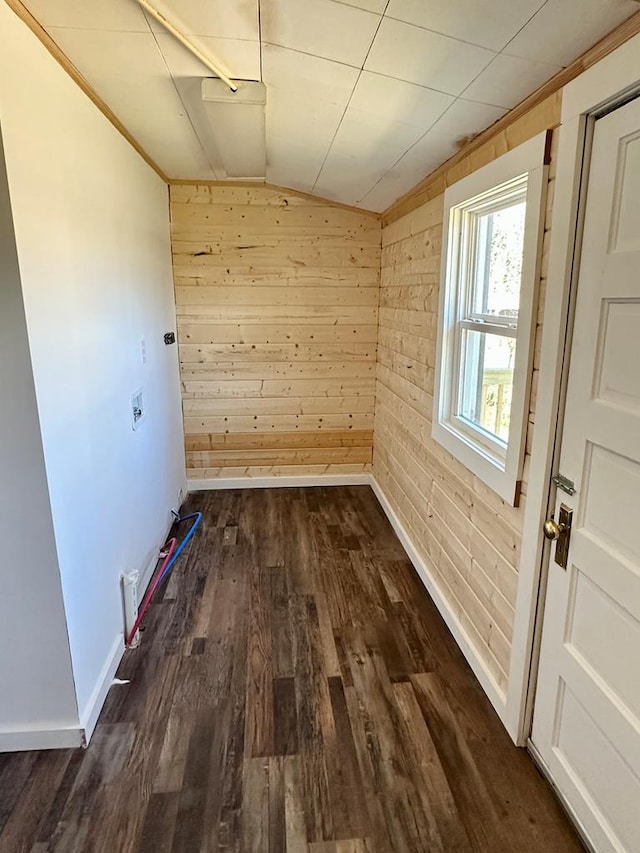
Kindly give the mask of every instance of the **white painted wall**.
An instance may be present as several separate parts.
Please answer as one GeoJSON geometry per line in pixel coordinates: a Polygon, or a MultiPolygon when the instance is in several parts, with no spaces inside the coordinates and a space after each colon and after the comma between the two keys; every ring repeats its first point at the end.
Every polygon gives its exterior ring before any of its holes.
{"type": "Polygon", "coordinates": [[[119,580],[123,572],[148,568],[164,539],[179,492],[185,485],[182,426],[176,345],[165,347],[162,333],[175,328],[166,186],[106,120],[5,4],[0,3],[0,113],[34,377],[81,725],[89,725],[105,679],[121,653],[123,624],[119,580]],[[141,386],[145,396],[146,418],[135,433],[131,428],[130,395],[141,386]],[[143,364],[140,343],[145,339],[147,363],[143,364]]]}
{"type": "Polygon", "coordinates": [[[0,750],[12,748],[22,736],[33,736],[34,731],[75,729],[78,743],[78,720],[65,618],[29,350],[11,213],[0,138],[0,539],[2,546],[0,569],[0,750]]]}

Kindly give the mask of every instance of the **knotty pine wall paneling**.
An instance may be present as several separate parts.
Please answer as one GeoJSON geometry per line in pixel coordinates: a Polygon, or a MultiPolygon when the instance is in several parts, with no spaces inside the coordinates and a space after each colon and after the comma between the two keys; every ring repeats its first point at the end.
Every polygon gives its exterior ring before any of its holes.
{"type": "MultiPolygon", "coordinates": [[[[441,172],[420,189],[425,201],[399,217],[392,215],[383,230],[373,474],[425,563],[429,566],[444,598],[503,695],[507,687],[529,456],[525,461],[523,495],[519,508],[508,505],[431,438],[431,433],[443,223],[444,187],[542,131],[559,123],[560,100],[555,96],[478,149],[467,159],[456,162],[450,172],[441,172]]],[[[535,397],[540,349],[541,327],[555,166],[555,143],[554,139],[547,206],[527,447],[529,454],[535,418],[535,397]]]]}
{"type": "Polygon", "coordinates": [[[171,186],[171,225],[188,478],[197,479],[360,473],[371,469],[372,456],[381,239],[380,217],[275,188],[187,184],[171,186]]]}

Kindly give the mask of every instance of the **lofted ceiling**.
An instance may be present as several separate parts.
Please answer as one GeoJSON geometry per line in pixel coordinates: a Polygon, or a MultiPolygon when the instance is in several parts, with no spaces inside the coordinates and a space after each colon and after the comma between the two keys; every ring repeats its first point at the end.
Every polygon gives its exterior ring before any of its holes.
{"type": "MultiPolygon", "coordinates": [[[[383,210],[457,150],[460,140],[483,130],[639,8],[636,0],[150,0],[157,9],[171,19],[203,53],[212,55],[233,78],[263,80],[267,87],[267,181],[376,211],[383,210]]],[[[26,6],[153,160],[172,179],[217,180],[220,176],[206,154],[184,106],[198,80],[211,73],[132,0],[23,0],[26,6]]]]}

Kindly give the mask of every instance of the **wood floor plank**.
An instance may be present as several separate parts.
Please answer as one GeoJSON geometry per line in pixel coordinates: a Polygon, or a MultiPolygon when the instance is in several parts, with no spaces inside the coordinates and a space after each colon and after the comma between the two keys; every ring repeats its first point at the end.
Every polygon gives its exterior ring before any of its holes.
{"type": "Polygon", "coordinates": [[[273,680],[274,737],[274,754],[278,756],[292,755],[298,753],[298,721],[296,699],[295,680],[292,676],[288,678],[277,678],[273,680]]]}
{"type": "MultiPolygon", "coordinates": [[[[21,793],[28,780],[39,757],[37,752],[21,752],[13,754],[9,754],[0,757],[0,799],[0,835],[5,827],[8,820],[14,812],[20,798],[21,793]]],[[[65,757],[69,762],[69,754],[65,757]]]]}
{"type": "Polygon", "coordinates": [[[278,853],[286,850],[286,823],[285,800],[284,760],[281,755],[269,759],[269,849],[270,853],[278,853]]]}
{"type": "Polygon", "coordinates": [[[440,762],[437,751],[423,717],[411,682],[394,684],[393,691],[401,718],[401,737],[408,747],[406,751],[411,765],[411,775],[415,782],[416,788],[421,795],[426,809],[432,814],[445,849],[451,853],[470,853],[473,849],[460,816],[445,773],[440,762]]]}
{"type": "Polygon", "coordinates": [[[53,753],[43,753],[38,756],[26,785],[22,790],[22,794],[4,828],[0,841],[0,848],[20,850],[28,842],[28,828],[39,822],[53,803],[56,791],[64,782],[66,768],[69,762],[69,755],[65,760],[53,753]]]}
{"type": "Polygon", "coordinates": [[[486,780],[480,772],[462,732],[446,699],[437,675],[425,674],[412,676],[412,684],[425,721],[433,739],[455,800],[459,815],[475,850],[482,851],[508,851],[512,847],[513,839],[507,832],[499,813],[487,791],[486,780]]]}
{"type": "Polygon", "coordinates": [[[298,723],[298,736],[299,752],[303,758],[302,775],[306,809],[307,841],[319,841],[333,838],[333,818],[328,783],[325,750],[325,732],[333,725],[328,686],[317,655],[318,641],[317,617],[310,596],[298,595],[292,599],[296,637],[296,671],[295,680],[298,723]]]}
{"type": "Polygon", "coordinates": [[[269,570],[261,566],[254,566],[250,578],[249,630],[247,660],[247,678],[245,748],[247,757],[270,756],[274,751],[273,688],[273,662],[269,604],[271,599],[269,570]]]}
{"type": "Polygon", "coordinates": [[[332,745],[330,789],[334,813],[338,802],[342,803],[342,811],[346,816],[343,832],[346,837],[355,837],[365,835],[369,830],[371,823],[365,798],[362,796],[363,788],[362,779],[352,729],[341,677],[330,677],[329,684],[332,711],[335,723],[335,740],[332,745]]]}
{"type": "Polygon", "coordinates": [[[209,781],[211,777],[211,754],[215,731],[212,715],[205,711],[200,711],[195,721],[189,743],[182,786],[176,816],[172,853],[189,853],[200,848],[204,832],[205,811],[209,781]]]}
{"type": "Polygon", "coordinates": [[[540,794],[546,792],[547,782],[538,774],[530,774],[530,758],[523,750],[514,755],[511,761],[497,762],[495,758],[497,745],[495,739],[479,740],[471,739],[469,743],[470,752],[485,782],[487,792],[497,811],[507,837],[528,837],[532,849],[558,848],[569,853],[578,853],[582,848],[572,828],[565,819],[559,801],[540,794]],[[513,791],[518,791],[518,796],[514,798],[513,791]]]}
{"type": "Polygon", "coordinates": [[[81,848],[84,853],[110,853],[113,849],[122,850],[137,850],[140,846],[148,805],[146,795],[140,798],[139,792],[143,790],[138,774],[132,773],[114,783],[109,783],[100,789],[92,808],[85,846],[81,848]],[[105,825],[110,828],[108,835],[104,831],[105,825]]]}
{"type": "Polygon", "coordinates": [[[285,826],[286,846],[286,853],[304,853],[308,850],[305,814],[305,803],[301,768],[302,760],[300,756],[287,756],[283,760],[284,776],[285,826]]]}
{"type": "Polygon", "coordinates": [[[292,677],[294,673],[294,651],[289,602],[289,589],[288,574],[285,566],[269,568],[270,577],[271,605],[270,611],[272,646],[272,660],[273,674],[275,678],[283,678],[292,677]]]}
{"type": "MultiPolygon", "coordinates": [[[[84,756],[82,750],[75,750],[68,758],[64,774],[56,791],[55,796],[49,807],[45,812],[39,824],[37,837],[40,842],[47,843],[55,832],[78,774],[84,756]]],[[[44,781],[38,772],[37,777],[40,784],[44,781]]],[[[16,787],[16,791],[21,790],[16,787]]]]}
{"type": "Polygon", "coordinates": [[[319,628],[322,645],[322,653],[324,669],[328,677],[340,676],[340,667],[337,652],[334,633],[329,612],[328,603],[320,585],[316,586],[314,595],[318,617],[319,628]]]}
{"type": "Polygon", "coordinates": [[[202,511],[205,521],[150,608],[139,648],[127,651],[117,674],[128,683],[111,688],[89,749],[0,756],[0,853],[323,853],[577,853],[582,847],[555,797],[524,751],[514,747],[413,569],[370,488],[360,487],[197,492],[189,497],[183,511],[202,511]]]}
{"type": "Polygon", "coordinates": [[[367,745],[371,759],[375,787],[381,803],[394,849],[417,853],[423,848],[440,853],[445,849],[430,809],[426,808],[420,792],[411,777],[412,760],[400,736],[400,715],[396,704],[390,679],[378,650],[367,642],[357,629],[350,635],[351,663],[355,691],[359,701],[359,711],[367,737],[367,745]]]}
{"type": "Polygon", "coordinates": [[[269,853],[269,835],[270,827],[269,812],[269,758],[245,758],[244,765],[242,824],[242,842],[241,849],[247,853],[269,853]]]}
{"type": "Polygon", "coordinates": [[[194,715],[189,712],[176,712],[169,717],[165,732],[158,764],[153,783],[153,794],[180,792],[182,786],[194,719],[194,715]]]}
{"type": "Polygon", "coordinates": [[[375,840],[372,844],[372,850],[376,853],[395,853],[396,849],[393,844],[388,823],[382,801],[383,787],[379,782],[379,775],[376,771],[374,743],[371,738],[371,730],[367,726],[362,713],[362,706],[354,686],[345,685],[345,699],[351,723],[352,730],[362,781],[362,797],[370,819],[370,823],[368,832],[375,840]]]}
{"type": "Polygon", "coordinates": [[[138,848],[139,853],[171,853],[175,824],[179,806],[179,794],[174,792],[153,793],[146,812],[145,820],[138,848]]]}
{"type": "Polygon", "coordinates": [[[238,692],[220,701],[212,712],[214,721],[215,734],[211,754],[211,780],[208,787],[205,811],[205,829],[202,845],[203,850],[241,851],[242,835],[243,792],[244,720],[244,697],[238,692]]]}
{"type": "MultiPolygon", "coordinates": [[[[79,763],[77,773],[58,822],[49,839],[51,850],[57,853],[73,853],[90,850],[91,844],[91,820],[106,786],[126,783],[125,767],[128,756],[131,752],[135,735],[135,724],[129,722],[117,724],[99,724],[92,739],[91,749],[86,751],[79,763]]],[[[110,828],[115,837],[118,830],[116,826],[110,828]]]]}

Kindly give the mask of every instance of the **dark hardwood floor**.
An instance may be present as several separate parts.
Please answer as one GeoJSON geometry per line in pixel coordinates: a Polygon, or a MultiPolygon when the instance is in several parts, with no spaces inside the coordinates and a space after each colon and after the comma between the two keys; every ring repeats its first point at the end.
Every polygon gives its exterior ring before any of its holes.
{"type": "Polygon", "coordinates": [[[0,755],[0,851],[139,853],[226,851],[280,853],[411,853],[457,851],[568,853],[582,849],[553,794],[524,751],[514,748],[412,569],[369,487],[196,493],[188,499],[188,510],[202,509],[206,521],[149,613],[141,647],[127,653],[117,675],[131,683],[112,687],[89,749],[0,755]]]}

